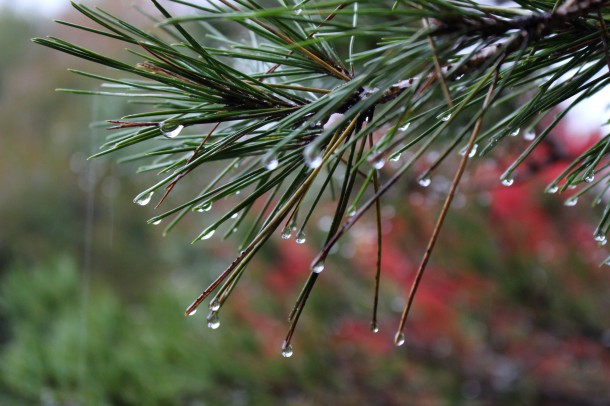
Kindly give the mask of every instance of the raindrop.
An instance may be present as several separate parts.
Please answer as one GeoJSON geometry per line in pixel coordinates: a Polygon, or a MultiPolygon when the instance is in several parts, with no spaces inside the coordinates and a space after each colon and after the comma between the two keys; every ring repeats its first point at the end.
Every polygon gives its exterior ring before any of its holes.
{"type": "Polygon", "coordinates": [[[507,187],[512,185],[514,183],[514,179],[511,177],[507,177],[500,180],[502,185],[507,187]]]}
{"type": "Polygon", "coordinates": [[[442,114],[438,116],[437,115],[437,119],[439,119],[444,122],[446,122],[450,120],[453,114],[449,113],[445,115],[442,114]]]}
{"type": "Polygon", "coordinates": [[[157,220],[151,223],[154,225],[159,225],[162,221],[160,218],[159,220],[157,220]]]}
{"type": "Polygon", "coordinates": [[[590,183],[594,181],[595,177],[593,173],[592,173],[588,175],[584,178],[584,179],[586,183],[590,183]]]}
{"type": "Polygon", "coordinates": [[[233,219],[237,218],[239,214],[240,213],[235,213],[229,218],[233,219]]]}
{"type": "Polygon", "coordinates": [[[381,158],[378,159],[372,162],[373,169],[380,170],[384,167],[385,163],[385,159],[381,158]]]}
{"type": "Polygon", "coordinates": [[[571,207],[576,205],[578,202],[578,197],[572,197],[564,202],[564,205],[567,206],[571,207]]]}
{"type": "Polygon", "coordinates": [[[303,10],[300,8],[296,10],[295,9],[295,14],[298,15],[300,15],[301,14],[303,10]]]}
{"type": "Polygon", "coordinates": [[[390,161],[395,162],[399,161],[401,157],[401,153],[397,153],[393,155],[389,158],[390,161]]]}
{"type": "Polygon", "coordinates": [[[210,201],[206,201],[208,202],[204,202],[197,210],[199,212],[205,212],[210,211],[212,207],[212,202],[210,201]]]}
{"type": "Polygon", "coordinates": [[[533,141],[536,137],[535,131],[529,130],[525,132],[523,136],[526,141],[533,141]]]}
{"type": "Polygon", "coordinates": [[[312,267],[312,271],[315,273],[319,274],[320,273],[324,270],[325,265],[323,261],[319,261],[312,267]]]}
{"type": "Polygon", "coordinates": [[[402,131],[406,131],[409,127],[411,124],[412,123],[408,122],[407,123],[400,127],[399,130],[402,131]]]}
{"type": "Polygon", "coordinates": [[[279,161],[272,155],[268,155],[263,159],[263,163],[266,169],[270,171],[275,170],[279,165],[279,161]]]}
{"type": "Polygon", "coordinates": [[[292,356],[293,354],[293,349],[291,345],[285,342],[284,343],[282,346],[281,353],[283,357],[288,358],[292,356]]]}
{"type": "Polygon", "coordinates": [[[218,299],[216,298],[215,298],[210,302],[209,307],[209,309],[213,312],[217,312],[220,308],[220,303],[218,299]]]}
{"type": "Polygon", "coordinates": [[[159,127],[160,130],[165,137],[170,138],[174,138],[178,136],[185,126],[181,125],[177,125],[171,124],[164,122],[162,122],[159,127]]]}
{"type": "Polygon", "coordinates": [[[431,183],[431,179],[430,177],[426,175],[418,179],[418,184],[422,187],[428,187],[431,183]]]}
{"type": "Polygon", "coordinates": [[[153,192],[150,192],[149,194],[139,198],[136,198],[136,203],[141,206],[145,206],[151,201],[153,194],[153,192]]]}
{"type": "Polygon", "coordinates": [[[404,345],[405,341],[405,336],[403,332],[401,331],[400,331],[396,333],[394,340],[394,342],[396,346],[400,346],[404,345]]]}
{"type": "Polygon", "coordinates": [[[313,169],[317,168],[321,165],[323,160],[322,156],[318,154],[315,147],[310,145],[310,146],[306,147],[304,151],[304,158],[305,162],[309,167],[313,169]]]}
{"type": "Polygon", "coordinates": [[[297,235],[296,236],[296,240],[295,238],[296,243],[301,244],[305,243],[306,241],[306,236],[304,231],[302,230],[301,229],[297,235]]]}
{"type": "Polygon", "coordinates": [[[210,230],[205,230],[205,231],[201,237],[200,239],[202,240],[206,240],[210,238],[214,235],[215,231],[214,229],[210,230]]]}
{"type": "Polygon", "coordinates": [[[213,311],[207,316],[208,326],[211,329],[215,329],[219,328],[220,324],[220,322],[218,314],[216,311],[213,311]]]}
{"type": "Polygon", "coordinates": [[[372,322],[371,325],[371,330],[373,333],[377,333],[379,332],[379,328],[377,324],[374,322],[372,322]]]}
{"type": "Polygon", "coordinates": [[[509,134],[514,137],[518,135],[520,131],[520,128],[518,128],[516,129],[509,134]]]}
{"type": "Polygon", "coordinates": [[[281,238],[284,239],[289,239],[291,236],[291,230],[290,226],[285,226],[283,230],[282,229],[281,238]]]}
{"type": "Polygon", "coordinates": [[[357,211],[356,208],[351,208],[348,213],[348,217],[352,217],[356,215],[357,211]]]}
{"type": "MultiPolygon", "coordinates": [[[[471,149],[469,154],[469,158],[471,158],[475,156],[477,152],[478,146],[477,144],[474,144],[471,149]]],[[[465,155],[468,147],[466,146],[460,150],[460,155],[463,156],[465,155]]]]}
{"type": "Polygon", "coordinates": [[[558,185],[552,184],[554,185],[549,186],[547,190],[547,193],[552,194],[556,193],[559,189],[558,185]]]}
{"type": "Polygon", "coordinates": [[[197,313],[197,309],[196,308],[192,310],[186,315],[188,316],[192,316],[196,314],[197,313]]]}
{"type": "Polygon", "coordinates": [[[595,241],[599,243],[600,245],[604,245],[607,243],[607,239],[605,235],[601,232],[597,232],[594,237],[595,241]]]}

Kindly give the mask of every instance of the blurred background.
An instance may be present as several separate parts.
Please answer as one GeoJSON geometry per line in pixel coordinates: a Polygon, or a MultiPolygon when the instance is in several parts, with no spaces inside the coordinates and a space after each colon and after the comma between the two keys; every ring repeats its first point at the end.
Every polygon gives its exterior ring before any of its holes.
{"type": "MultiPolygon", "coordinates": [[[[379,334],[370,332],[376,247],[373,217],[363,219],[329,261],[297,328],[292,358],[283,358],[279,353],[288,325],[285,319],[308,273],[309,264],[320,244],[317,228],[309,230],[306,245],[274,238],[248,269],[248,274],[222,311],[220,329],[208,329],[204,312],[185,319],[184,308],[232,261],[236,242],[214,238],[191,246],[190,242],[219,207],[179,227],[164,239],[161,228],[145,222],[157,212],[131,203],[135,196],[155,179],[149,175],[133,176],[134,166],[116,163],[116,157],[87,160],[104,140],[105,133],[89,124],[117,117],[129,106],[113,99],[55,93],[54,88],[94,89],[99,84],[66,72],[69,67],[103,74],[103,69],[30,43],[31,37],[53,35],[114,55],[124,54],[123,46],[51,23],[53,17],[75,22],[85,22],[66,2],[0,2],[0,175],[0,405],[62,405],[331,405],[477,404],[610,405],[610,269],[599,265],[609,253],[592,239],[597,216],[583,200],[576,208],[563,206],[565,196],[543,195],[544,186],[601,134],[584,125],[563,124],[527,163],[512,187],[501,187],[498,176],[529,140],[521,134],[508,143],[502,155],[476,159],[457,198],[421,286],[407,328],[406,346],[394,348],[393,338],[404,300],[444,197],[450,175],[439,173],[425,190],[417,185],[415,174],[383,202],[384,246],[379,334]]],[[[146,19],[132,9],[133,1],[98,1],[94,3],[131,21],[147,24],[146,19]]],[[[319,230],[328,227],[328,218],[317,219],[319,230]]],[[[180,188],[171,197],[180,202],[180,188]]]]}

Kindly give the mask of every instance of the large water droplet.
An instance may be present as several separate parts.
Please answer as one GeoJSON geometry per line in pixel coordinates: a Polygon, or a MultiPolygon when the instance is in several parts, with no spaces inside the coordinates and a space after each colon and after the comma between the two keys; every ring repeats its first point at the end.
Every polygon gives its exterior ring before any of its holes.
{"type": "Polygon", "coordinates": [[[444,122],[446,122],[450,120],[452,116],[452,115],[451,113],[444,115],[442,115],[442,114],[436,117],[439,119],[444,122]]]}
{"type": "Polygon", "coordinates": [[[291,227],[289,226],[285,226],[283,230],[282,229],[281,238],[284,239],[289,239],[291,236],[291,227]]]}
{"type": "Polygon", "coordinates": [[[509,134],[514,137],[518,135],[520,131],[520,128],[518,128],[516,129],[509,134]]]}
{"type": "Polygon", "coordinates": [[[284,342],[282,346],[281,352],[282,356],[287,358],[292,356],[293,354],[293,350],[292,346],[288,343],[284,342]]]}
{"type": "Polygon", "coordinates": [[[512,185],[514,183],[514,179],[511,177],[507,177],[500,180],[502,185],[507,187],[512,185]]]}
{"type": "Polygon", "coordinates": [[[401,157],[401,153],[400,152],[391,156],[389,159],[391,162],[395,162],[399,161],[401,157]]]}
{"type": "Polygon", "coordinates": [[[160,218],[159,220],[157,220],[151,223],[154,225],[159,225],[162,221],[160,218]]]}
{"type": "Polygon", "coordinates": [[[208,202],[205,202],[196,210],[200,212],[205,212],[210,211],[212,207],[212,202],[210,201],[206,201],[208,202]]]}
{"type": "Polygon", "coordinates": [[[431,179],[428,175],[425,176],[418,179],[418,184],[423,187],[428,187],[431,183],[431,179]]]}
{"type": "Polygon", "coordinates": [[[268,155],[263,159],[263,163],[266,169],[270,171],[274,170],[279,166],[279,162],[277,158],[276,157],[272,155],[268,155]]]}
{"type": "Polygon", "coordinates": [[[215,231],[215,229],[211,229],[213,230],[205,230],[205,231],[201,237],[200,239],[202,240],[206,240],[210,238],[214,235],[215,231]]]}
{"type": "Polygon", "coordinates": [[[527,141],[533,141],[536,137],[536,135],[534,131],[533,130],[529,130],[524,133],[523,138],[527,141]]]}
{"type": "Polygon", "coordinates": [[[168,138],[174,138],[178,136],[183,129],[184,127],[183,125],[179,125],[163,122],[162,122],[159,127],[160,130],[163,135],[168,138]]]}
{"type": "Polygon", "coordinates": [[[588,174],[584,179],[586,183],[590,183],[594,181],[595,177],[596,176],[592,173],[590,174],[588,174]]]}
{"type": "Polygon", "coordinates": [[[374,333],[378,333],[379,331],[379,325],[378,327],[377,323],[373,322],[371,324],[371,331],[374,333]]]}
{"type": "Polygon", "coordinates": [[[379,158],[371,162],[374,169],[379,170],[380,170],[384,167],[386,162],[384,158],[379,158]]]}
{"type": "Polygon", "coordinates": [[[572,197],[564,202],[564,205],[567,206],[571,207],[576,205],[578,202],[578,197],[572,197]]]}
{"type": "MultiPolygon", "coordinates": [[[[471,158],[475,156],[477,152],[478,146],[477,144],[474,144],[471,149],[469,154],[469,158],[471,158]]],[[[463,148],[462,148],[459,153],[463,157],[466,153],[468,147],[467,146],[463,148]]]]}
{"type": "Polygon", "coordinates": [[[209,309],[213,312],[217,312],[220,308],[220,303],[218,299],[216,298],[215,298],[210,302],[209,307],[209,309]]]}
{"type": "Polygon", "coordinates": [[[394,342],[396,346],[400,346],[404,345],[405,341],[405,336],[403,332],[401,331],[400,331],[396,333],[394,340],[394,342]]]}
{"type": "Polygon", "coordinates": [[[145,206],[151,201],[153,194],[153,192],[150,192],[150,193],[144,196],[137,199],[136,202],[137,204],[141,206],[145,206]]]}
{"type": "Polygon", "coordinates": [[[558,185],[552,184],[554,185],[549,186],[547,190],[547,193],[552,194],[556,193],[559,189],[558,185]]]}
{"type": "Polygon", "coordinates": [[[594,239],[597,243],[601,245],[605,245],[607,243],[607,239],[604,233],[600,232],[599,232],[595,234],[594,239]]]}
{"type": "Polygon", "coordinates": [[[218,314],[216,311],[211,311],[207,317],[208,325],[209,329],[215,329],[219,328],[220,324],[220,322],[218,314]]]}
{"type": "Polygon", "coordinates": [[[306,242],[306,236],[304,231],[302,230],[300,230],[296,236],[295,240],[297,244],[302,244],[306,242]]]}
{"type": "Polygon", "coordinates": [[[319,261],[312,267],[312,271],[315,273],[319,274],[320,273],[324,270],[325,265],[323,261],[319,261]]]}
{"type": "Polygon", "coordinates": [[[197,313],[197,309],[196,308],[192,310],[186,315],[191,316],[192,316],[196,314],[197,313]]]}
{"type": "Polygon", "coordinates": [[[318,168],[322,164],[323,158],[320,154],[316,147],[312,145],[308,145],[304,150],[303,154],[305,163],[312,169],[318,168]]]}

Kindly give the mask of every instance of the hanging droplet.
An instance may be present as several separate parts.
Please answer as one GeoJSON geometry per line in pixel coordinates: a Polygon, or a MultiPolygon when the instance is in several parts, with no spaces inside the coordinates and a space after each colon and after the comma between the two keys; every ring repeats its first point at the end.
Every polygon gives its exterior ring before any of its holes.
{"type": "Polygon", "coordinates": [[[214,235],[215,231],[215,229],[211,229],[213,230],[205,230],[205,231],[201,237],[200,239],[202,240],[206,240],[210,238],[214,235]]]}
{"type": "Polygon", "coordinates": [[[437,116],[437,119],[439,119],[444,122],[446,122],[450,120],[453,114],[449,113],[445,115],[440,114],[442,115],[437,116]]]}
{"type": "Polygon", "coordinates": [[[407,123],[400,127],[399,130],[402,131],[406,131],[409,127],[411,124],[412,123],[408,122],[407,123]]]}
{"type": "Polygon", "coordinates": [[[352,217],[356,215],[357,211],[356,208],[351,208],[348,213],[348,217],[352,217]]]}
{"type": "Polygon", "coordinates": [[[291,345],[285,341],[284,342],[282,346],[281,353],[283,357],[288,358],[292,356],[293,354],[293,349],[291,345]]]}
{"type": "Polygon", "coordinates": [[[584,179],[586,183],[590,183],[594,181],[595,177],[596,176],[592,173],[591,173],[584,178],[584,179]]]}
{"type": "Polygon", "coordinates": [[[153,192],[150,192],[149,194],[139,198],[135,201],[138,205],[142,206],[146,206],[151,200],[153,195],[153,192]]]}
{"type": "Polygon", "coordinates": [[[399,161],[401,157],[401,153],[399,153],[401,152],[397,153],[393,155],[389,158],[390,161],[395,162],[399,161]]]}
{"type": "Polygon", "coordinates": [[[209,329],[215,329],[219,328],[220,324],[220,322],[218,314],[216,311],[211,311],[207,317],[208,325],[209,329]]]}
{"type": "Polygon", "coordinates": [[[576,205],[578,202],[578,197],[572,197],[564,202],[564,205],[567,206],[571,207],[576,205]]]}
{"type": "Polygon", "coordinates": [[[215,298],[210,302],[209,307],[209,309],[213,312],[217,312],[220,308],[220,303],[218,299],[216,298],[215,298]]]}
{"type": "Polygon", "coordinates": [[[306,236],[304,231],[302,230],[300,230],[296,236],[295,240],[297,244],[302,244],[306,242],[306,236]]]}
{"type": "Polygon", "coordinates": [[[516,129],[509,134],[514,137],[518,135],[520,131],[520,128],[518,128],[516,129]]]}
{"type": "Polygon", "coordinates": [[[291,236],[291,227],[289,226],[285,226],[283,230],[282,229],[281,238],[284,239],[289,239],[291,236]]]}
{"type": "Polygon", "coordinates": [[[536,135],[534,131],[533,130],[529,130],[525,132],[523,136],[526,141],[533,141],[536,137],[536,135]]]}
{"type": "Polygon", "coordinates": [[[426,175],[418,179],[418,184],[422,187],[428,187],[431,183],[431,179],[430,177],[426,175]]]}
{"type": "Polygon", "coordinates": [[[379,327],[376,322],[372,322],[371,325],[371,331],[374,333],[378,333],[379,331],[379,327]]]}
{"type": "Polygon", "coordinates": [[[405,336],[403,332],[401,331],[400,331],[396,333],[394,340],[394,342],[396,346],[400,346],[404,345],[405,341],[405,336]]]}
{"type": "Polygon", "coordinates": [[[157,220],[151,223],[154,225],[159,225],[162,221],[160,218],[159,220],[157,220]]]}
{"type": "Polygon", "coordinates": [[[308,145],[304,150],[303,154],[305,163],[311,168],[314,169],[318,168],[322,164],[323,158],[319,153],[316,147],[312,145],[308,145]]]}
{"type": "Polygon", "coordinates": [[[507,177],[500,180],[502,185],[507,187],[512,185],[514,183],[514,179],[511,177],[507,177]]]}
{"type": "Polygon", "coordinates": [[[380,170],[385,166],[385,162],[386,163],[384,158],[379,158],[372,162],[373,169],[380,170]]]}
{"type": "Polygon", "coordinates": [[[204,202],[201,206],[200,205],[197,209],[198,212],[205,212],[210,211],[212,207],[212,202],[210,201],[206,201],[208,202],[204,202]]]}
{"type": "Polygon", "coordinates": [[[553,184],[547,188],[547,193],[552,194],[556,193],[559,189],[558,185],[553,184]]]}
{"type": "Polygon", "coordinates": [[[265,168],[270,171],[274,170],[279,166],[279,162],[277,158],[276,157],[272,155],[268,155],[263,159],[263,163],[265,168]]]}
{"type": "Polygon", "coordinates": [[[159,128],[161,132],[165,137],[170,138],[174,138],[178,136],[185,126],[181,125],[177,125],[169,123],[163,122],[159,125],[159,128]]]}
{"type": "Polygon", "coordinates": [[[195,309],[197,308],[193,309],[186,315],[188,316],[192,316],[196,314],[197,313],[197,309],[195,309]]]}
{"type": "Polygon", "coordinates": [[[319,261],[312,267],[312,271],[315,273],[319,274],[320,273],[324,270],[325,265],[323,261],[319,261]]]}
{"type": "Polygon", "coordinates": [[[239,215],[239,213],[235,213],[229,218],[234,219],[236,219],[239,215]]]}
{"type": "MultiPolygon", "coordinates": [[[[477,152],[478,146],[478,144],[474,144],[471,149],[469,154],[469,158],[471,158],[475,156],[477,152]]],[[[461,149],[459,154],[463,157],[466,153],[468,147],[467,146],[461,149]]]]}

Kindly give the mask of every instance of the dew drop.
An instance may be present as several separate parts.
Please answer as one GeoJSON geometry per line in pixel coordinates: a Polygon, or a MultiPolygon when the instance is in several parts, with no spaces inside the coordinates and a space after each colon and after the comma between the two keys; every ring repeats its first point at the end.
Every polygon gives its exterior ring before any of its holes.
{"type": "Polygon", "coordinates": [[[349,216],[347,217],[352,217],[356,215],[357,211],[356,208],[351,208],[353,209],[350,209],[347,215],[349,216]]]}
{"type": "Polygon", "coordinates": [[[197,309],[196,308],[192,310],[186,315],[189,316],[193,316],[197,313],[197,309]]]}
{"type": "Polygon", "coordinates": [[[281,353],[283,357],[288,358],[292,356],[293,354],[293,349],[291,345],[289,343],[287,346],[285,342],[284,345],[282,347],[281,353]]]}
{"type": "Polygon", "coordinates": [[[400,346],[404,345],[405,341],[405,336],[403,332],[401,331],[400,331],[396,333],[394,340],[394,342],[396,346],[400,346]]]}
{"type": "Polygon", "coordinates": [[[229,218],[234,219],[236,219],[239,215],[239,213],[235,213],[229,218]]]}
{"type": "Polygon", "coordinates": [[[397,153],[393,155],[389,158],[390,161],[395,162],[399,161],[401,157],[401,153],[397,153]]]}
{"type": "Polygon", "coordinates": [[[323,160],[322,156],[318,152],[316,147],[312,145],[308,145],[304,150],[303,154],[305,163],[311,168],[313,169],[317,168],[321,165],[323,160]]]}
{"type": "Polygon", "coordinates": [[[385,166],[385,159],[381,158],[372,162],[373,169],[380,170],[385,166]]]}
{"type": "Polygon", "coordinates": [[[296,240],[295,238],[296,243],[301,244],[305,243],[306,241],[306,236],[304,231],[302,229],[296,236],[296,240]]]}
{"type": "Polygon", "coordinates": [[[379,326],[374,322],[372,322],[371,325],[371,331],[374,333],[378,333],[379,331],[379,326]]]}
{"type": "Polygon", "coordinates": [[[588,175],[584,178],[584,179],[586,183],[590,183],[594,181],[595,177],[593,173],[592,173],[588,175]]]}
{"type": "Polygon", "coordinates": [[[164,122],[162,122],[159,127],[160,130],[163,135],[168,138],[174,138],[178,136],[185,126],[181,125],[177,125],[164,122]]]}
{"type": "Polygon", "coordinates": [[[319,274],[320,273],[324,270],[325,266],[324,262],[323,261],[319,261],[312,267],[312,271],[315,273],[319,274]]]}
{"type": "Polygon", "coordinates": [[[450,120],[452,116],[452,115],[451,113],[444,115],[442,115],[442,114],[436,117],[439,119],[444,122],[446,122],[450,120]]]}
{"type": "Polygon", "coordinates": [[[431,179],[429,176],[425,176],[418,179],[418,184],[422,187],[428,187],[431,183],[431,179]]]}
{"type": "Polygon", "coordinates": [[[567,206],[571,207],[576,205],[578,202],[578,197],[572,197],[564,202],[564,205],[567,206]]]}
{"type": "Polygon", "coordinates": [[[209,309],[213,312],[217,312],[220,308],[220,304],[219,300],[215,298],[215,299],[212,300],[209,305],[209,309]]]}
{"type": "Polygon", "coordinates": [[[511,177],[507,177],[500,180],[502,185],[507,187],[512,185],[514,183],[514,179],[511,177]]]}
{"type": "Polygon", "coordinates": [[[289,226],[285,226],[283,230],[282,229],[281,238],[284,239],[289,239],[291,236],[291,227],[289,226]]]}
{"type": "Polygon", "coordinates": [[[529,130],[524,133],[523,138],[527,141],[533,141],[536,137],[535,131],[529,130]]]}
{"type": "MultiPolygon", "coordinates": [[[[478,144],[474,144],[471,149],[469,154],[469,158],[471,158],[475,156],[477,152],[478,146],[478,144]]],[[[465,155],[468,147],[466,146],[460,150],[460,155],[463,156],[465,155]]]]}
{"type": "Polygon", "coordinates": [[[298,9],[296,9],[295,12],[296,15],[300,15],[301,14],[303,10],[300,8],[298,9]]]}
{"type": "Polygon", "coordinates": [[[210,238],[214,235],[215,231],[214,229],[210,230],[206,230],[203,234],[200,239],[202,240],[206,240],[210,238]]]}
{"type": "Polygon", "coordinates": [[[412,123],[408,122],[407,123],[400,127],[399,130],[402,131],[406,131],[409,127],[411,124],[412,123]]]}
{"type": "Polygon", "coordinates": [[[220,322],[218,314],[216,311],[211,311],[207,317],[208,325],[209,329],[215,329],[219,328],[220,324],[220,322]]]}
{"type": "Polygon", "coordinates": [[[547,193],[552,194],[557,193],[557,192],[559,189],[558,185],[552,184],[554,185],[549,186],[547,190],[547,193]]]}
{"type": "Polygon", "coordinates": [[[276,169],[279,165],[279,161],[273,155],[269,155],[263,159],[263,163],[266,169],[270,171],[272,171],[276,169]]]}
{"type": "Polygon", "coordinates": [[[157,220],[151,223],[154,225],[159,225],[162,221],[160,218],[159,220],[157,220]]]}
{"type": "Polygon", "coordinates": [[[149,194],[140,198],[137,198],[136,203],[141,206],[145,206],[151,201],[153,194],[153,192],[150,192],[149,194]]]}
{"type": "Polygon", "coordinates": [[[509,134],[514,137],[518,135],[520,131],[520,128],[518,128],[516,129],[509,134]]]}

